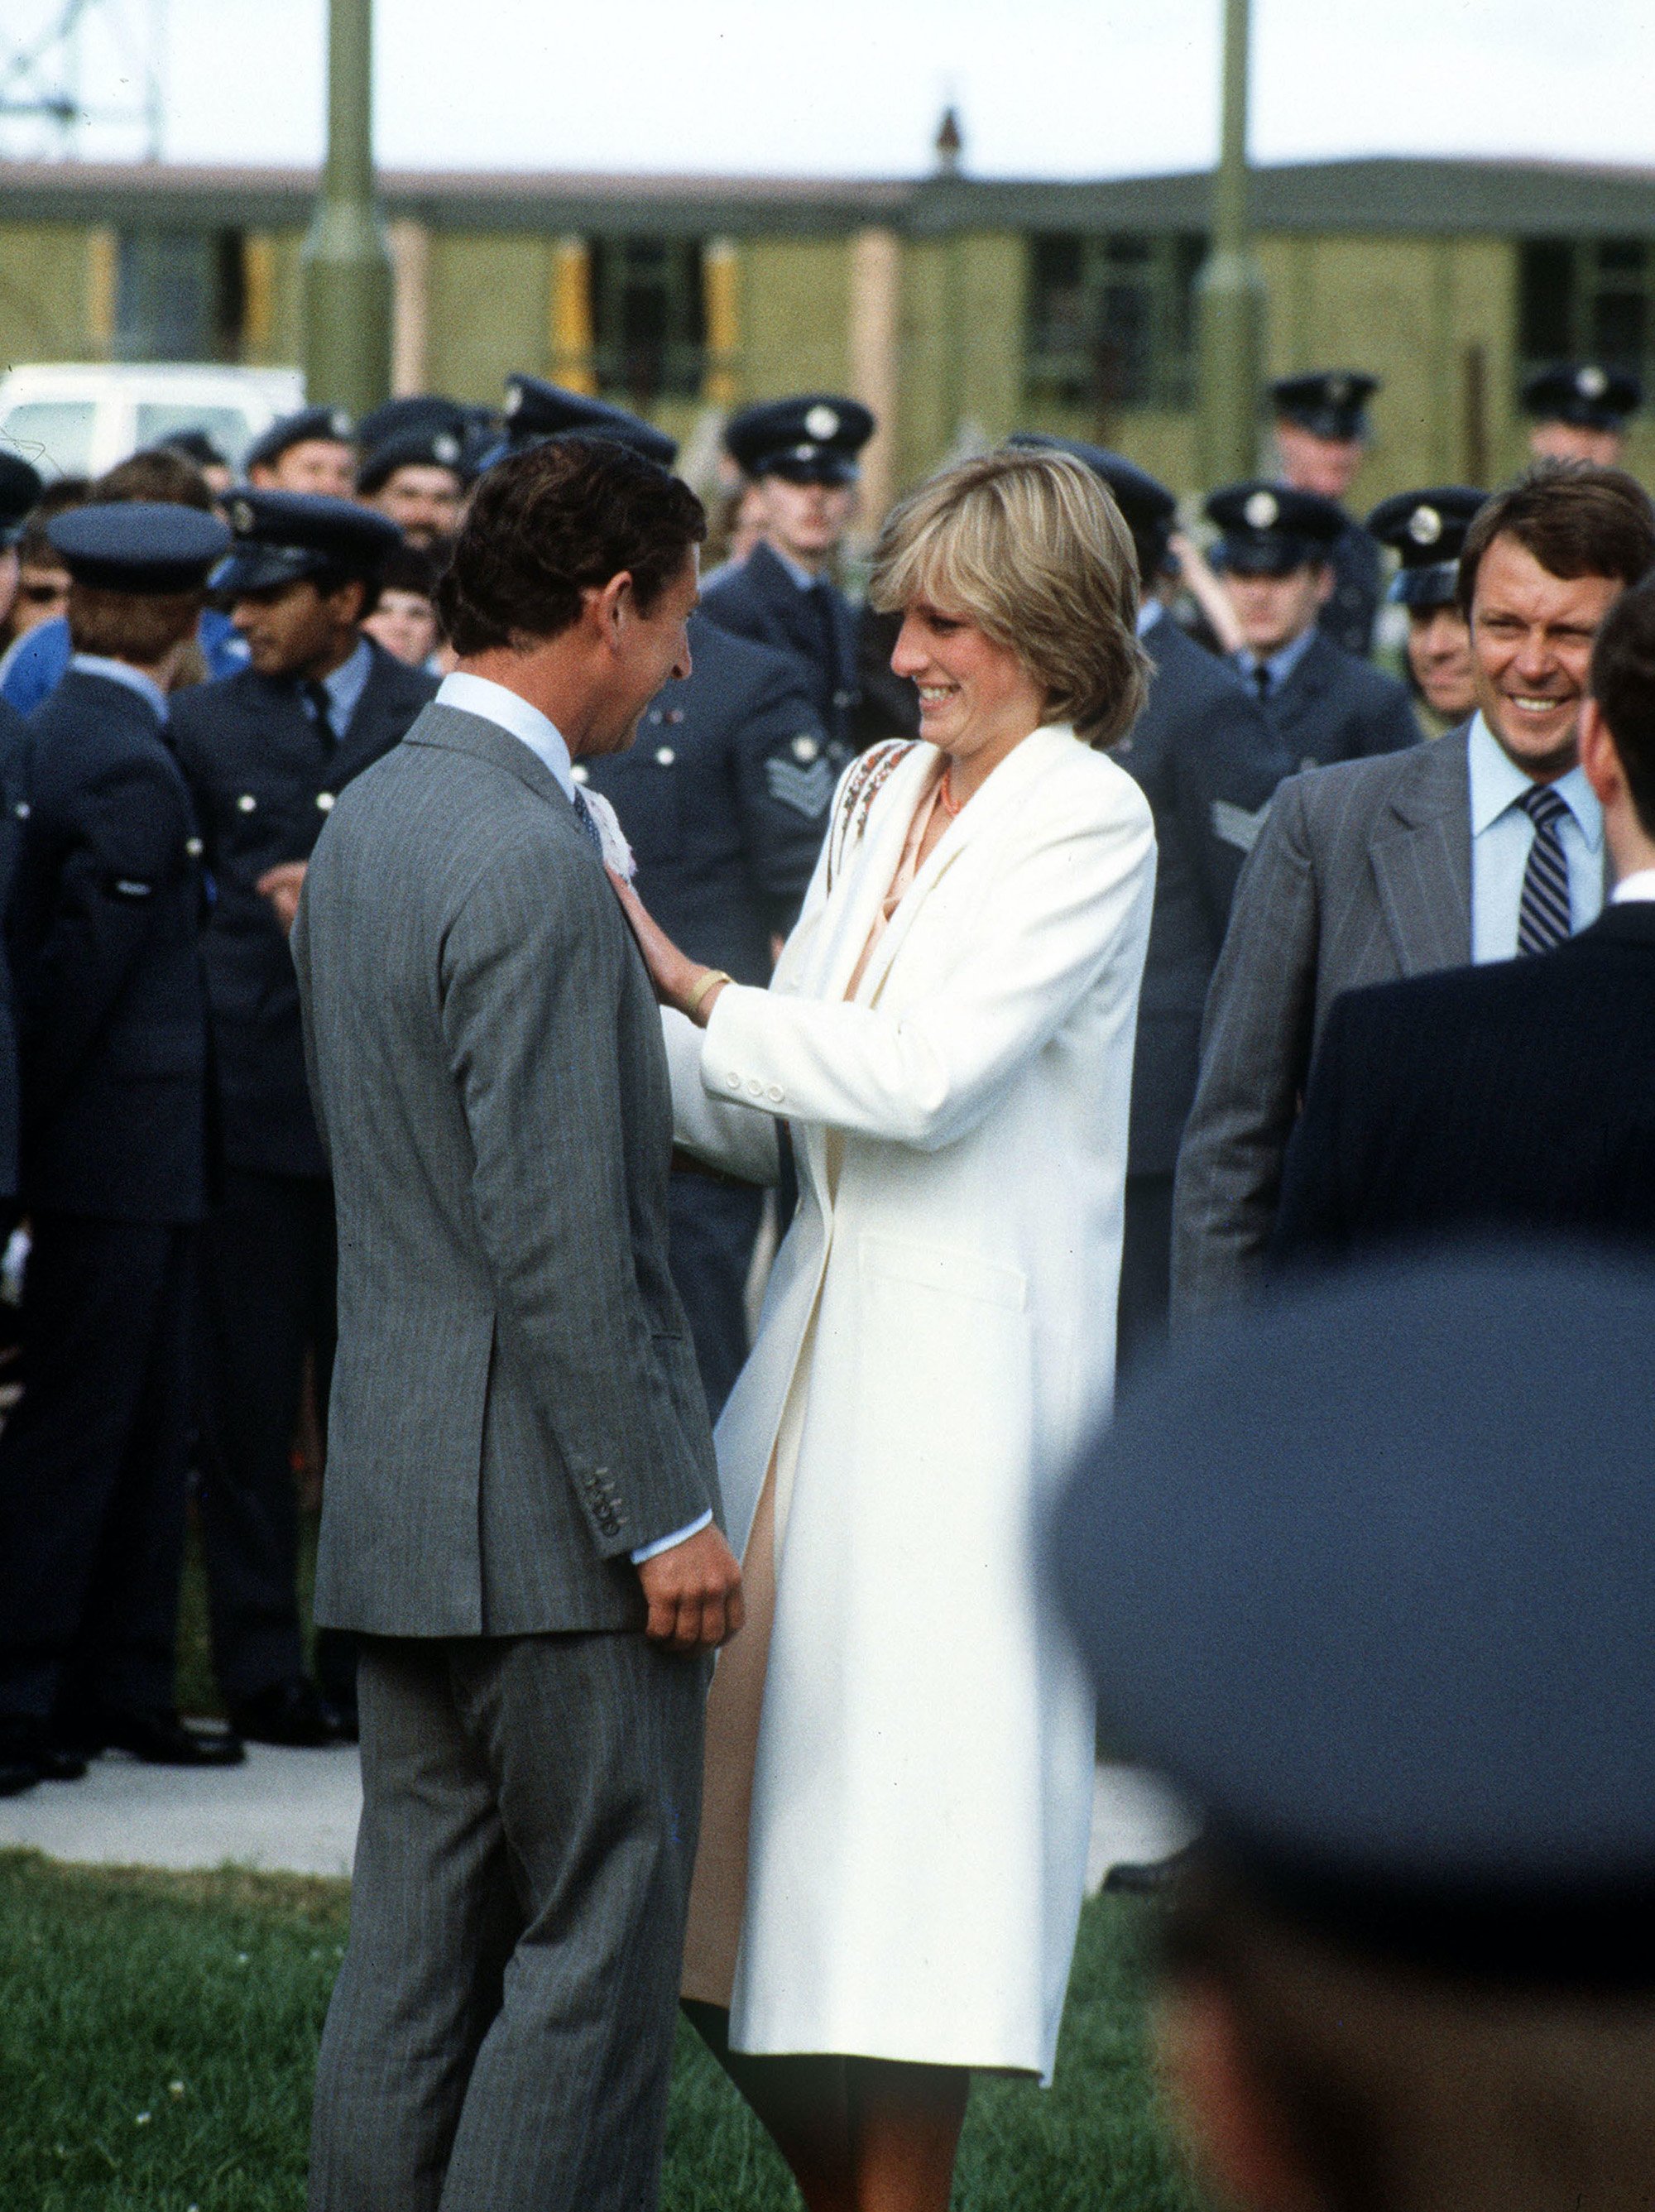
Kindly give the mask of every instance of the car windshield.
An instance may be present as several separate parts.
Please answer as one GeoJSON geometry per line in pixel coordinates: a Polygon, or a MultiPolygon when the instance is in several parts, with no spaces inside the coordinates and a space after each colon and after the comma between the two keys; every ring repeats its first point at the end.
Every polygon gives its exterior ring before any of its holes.
{"type": "Polygon", "coordinates": [[[176,403],[140,403],[137,410],[137,443],[141,449],[162,443],[186,430],[204,431],[231,465],[238,464],[253,434],[246,415],[240,407],[176,403]]]}
{"type": "Polygon", "coordinates": [[[43,400],[18,403],[0,419],[0,439],[47,477],[87,472],[90,460],[94,412],[91,401],[43,400]]]}

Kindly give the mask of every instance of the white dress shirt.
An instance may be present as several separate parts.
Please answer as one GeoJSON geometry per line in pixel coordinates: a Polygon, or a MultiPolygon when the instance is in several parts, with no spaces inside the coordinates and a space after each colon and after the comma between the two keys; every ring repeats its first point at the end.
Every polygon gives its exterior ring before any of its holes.
{"type": "MultiPolygon", "coordinates": [[[[520,695],[501,684],[462,671],[444,677],[435,702],[486,720],[516,738],[543,763],[573,805],[576,790],[569,745],[551,720],[520,695]]],[[[632,1564],[640,1565],[697,1534],[713,1521],[710,1509],[679,1529],[632,1551],[632,1564]]]]}
{"type": "Polygon", "coordinates": [[[1622,879],[1615,886],[1612,895],[1611,903],[1655,902],[1655,867],[1649,867],[1634,872],[1622,879]]]}
{"type": "MultiPolygon", "coordinates": [[[[1516,957],[1523,878],[1536,831],[1518,802],[1533,783],[1497,742],[1480,712],[1474,719],[1469,739],[1472,896],[1472,958],[1478,964],[1516,957]]],[[[1603,901],[1602,809],[1582,769],[1577,766],[1551,786],[1568,810],[1557,829],[1568,872],[1572,931],[1577,933],[1597,918],[1603,901]]]]}

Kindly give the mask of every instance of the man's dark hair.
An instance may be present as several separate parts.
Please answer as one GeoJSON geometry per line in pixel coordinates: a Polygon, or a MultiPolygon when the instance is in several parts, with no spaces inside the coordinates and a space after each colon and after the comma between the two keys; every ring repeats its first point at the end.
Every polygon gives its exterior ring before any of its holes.
{"type": "Polygon", "coordinates": [[[457,653],[465,656],[520,641],[554,637],[577,621],[585,589],[601,589],[622,571],[630,574],[640,611],[646,615],[706,533],[706,516],[694,493],[660,466],[610,439],[567,434],[507,459],[488,471],[479,483],[437,592],[438,617],[457,653]]]}
{"type": "Polygon", "coordinates": [[[147,501],[184,505],[210,512],[214,506],[213,495],[200,469],[182,454],[165,447],[141,449],[110,470],[93,485],[92,498],[98,502],[147,501]]]}
{"type": "Polygon", "coordinates": [[[1587,576],[1614,578],[1630,587],[1655,568],[1655,510],[1642,487],[1623,470],[1553,459],[1536,464],[1510,486],[1493,495],[1475,515],[1459,562],[1458,595],[1461,610],[1469,619],[1481,560],[1497,537],[1513,537],[1549,574],[1571,580],[1587,576]]]}
{"type": "Polygon", "coordinates": [[[1612,607],[1600,629],[1594,647],[1589,683],[1590,692],[1601,708],[1619,757],[1639,823],[1646,834],[1655,837],[1655,584],[1647,582],[1626,594],[1612,607]]]}

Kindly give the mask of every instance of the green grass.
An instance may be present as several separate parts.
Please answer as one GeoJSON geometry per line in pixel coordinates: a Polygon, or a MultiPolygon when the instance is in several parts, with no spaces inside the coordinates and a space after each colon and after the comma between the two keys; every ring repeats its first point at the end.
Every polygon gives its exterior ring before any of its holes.
{"type": "MultiPolygon", "coordinates": [[[[3,1853],[0,1869],[0,2203],[46,2212],[302,2212],[309,2088],[318,2036],[346,1929],[345,1886],[285,1876],[122,1873],[56,1866],[32,1854],[3,1853]]],[[[1021,2082],[981,2082],[973,2095],[954,2201],[964,2212],[1192,2212],[1193,2203],[1158,2134],[1141,2048],[1137,1954],[1146,1906],[1103,1899],[1086,1909],[1055,2087],[1044,2094],[1021,2082]]],[[[691,2033],[680,2031],[668,2141],[664,2212],[789,2212],[798,2203],[772,2149],[691,2033]]]]}

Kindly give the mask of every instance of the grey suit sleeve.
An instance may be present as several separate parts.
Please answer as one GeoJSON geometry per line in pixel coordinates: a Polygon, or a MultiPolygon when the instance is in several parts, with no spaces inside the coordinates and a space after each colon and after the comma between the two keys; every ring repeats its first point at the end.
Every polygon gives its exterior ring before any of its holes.
{"type": "Polygon", "coordinates": [[[1283,1158],[1310,1062],[1320,918],[1304,799],[1305,777],[1294,777],[1281,787],[1262,833],[1242,872],[1204,1017],[1201,1078],[1179,1155],[1175,1188],[1171,1305],[1183,1320],[1244,1296],[1260,1272],[1276,1205],[1283,1158]]]}
{"type": "Polygon", "coordinates": [[[622,1140],[618,1020],[630,941],[597,872],[535,850],[507,853],[465,901],[447,934],[441,964],[442,1023],[474,1149],[472,1194],[496,1292],[498,1327],[536,1399],[601,1557],[620,1559],[695,1520],[715,1505],[709,1452],[685,1433],[638,1280],[622,1140]]]}

